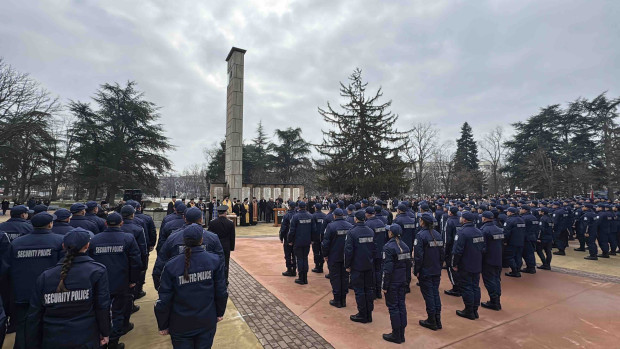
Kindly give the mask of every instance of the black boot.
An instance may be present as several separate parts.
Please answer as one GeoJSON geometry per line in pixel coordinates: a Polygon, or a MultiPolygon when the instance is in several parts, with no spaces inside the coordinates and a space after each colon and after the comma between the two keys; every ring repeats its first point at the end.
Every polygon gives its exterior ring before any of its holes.
{"type": "Polygon", "coordinates": [[[466,318],[471,320],[475,320],[476,318],[472,307],[470,307],[466,306],[464,310],[456,310],[456,314],[461,317],[466,318]]]}
{"type": "Polygon", "coordinates": [[[461,292],[453,287],[452,289],[448,290],[444,290],[444,293],[447,295],[458,297],[462,297],[461,292]]]}
{"type": "Polygon", "coordinates": [[[566,255],[565,251],[563,250],[559,250],[555,252],[553,252],[553,255],[562,255],[562,256],[566,255]]]}
{"type": "Polygon", "coordinates": [[[481,303],[481,305],[484,309],[485,308],[497,311],[501,310],[501,305],[499,301],[499,298],[495,299],[496,298],[492,298],[490,301],[481,303]]]}
{"type": "Polygon", "coordinates": [[[295,269],[291,268],[287,268],[287,271],[282,273],[283,276],[291,277],[295,277],[296,276],[296,272],[295,269]]]}
{"type": "Polygon", "coordinates": [[[346,308],[346,295],[342,297],[340,303],[344,309],[345,306],[346,308]]]}
{"type": "Polygon", "coordinates": [[[123,328],[123,331],[122,329],[123,335],[124,335],[133,330],[134,328],[134,324],[130,322],[123,328]]]}
{"type": "Polygon", "coordinates": [[[107,346],[108,349],[124,349],[125,347],[124,343],[119,343],[119,339],[112,339],[114,340],[110,340],[107,346]]]}
{"type": "Polygon", "coordinates": [[[585,257],[584,258],[584,259],[589,260],[598,260],[598,257],[596,256],[587,256],[585,257]]]}
{"type": "Polygon", "coordinates": [[[521,273],[519,271],[515,270],[513,270],[513,271],[505,273],[506,276],[512,277],[519,278],[521,277],[521,273]]]}
{"type": "Polygon", "coordinates": [[[585,248],[581,247],[577,248],[574,248],[574,251],[585,252],[586,250],[585,248]]]}
{"type": "Polygon", "coordinates": [[[435,315],[437,327],[438,329],[442,329],[441,317],[440,313],[439,313],[435,315]]]}
{"type": "Polygon", "coordinates": [[[544,264],[536,267],[539,269],[546,270],[551,270],[550,266],[548,266],[544,264]]]}
{"type": "Polygon", "coordinates": [[[382,335],[384,340],[390,342],[398,344],[400,344],[402,343],[401,338],[400,329],[395,329],[395,327],[392,331],[392,333],[382,335]]]}
{"type": "Polygon", "coordinates": [[[376,292],[375,298],[378,299],[382,299],[382,295],[381,291],[377,291],[379,292],[376,292]]]}
{"type": "Polygon", "coordinates": [[[607,253],[603,253],[601,254],[600,254],[596,257],[601,258],[610,258],[609,254],[607,253]]]}
{"type": "Polygon", "coordinates": [[[325,274],[325,278],[328,279],[330,278],[330,274],[325,274]]]}
{"type": "Polygon", "coordinates": [[[356,313],[358,314],[352,315],[350,316],[350,320],[354,322],[365,323],[367,323],[368,322],[367,317],[360,314],[361,313],[356,313]]]}
{"type": "Polygon", "coordinates": [[[304,282],[304,284],[308,284],[307,272],[304,272],[303,278],[304,282]]]}
{"type": "Polygon", "coordinates": [[[323,273],[323,268],[318,265],[316,265],[311,271],[315,273],[323,273]]]}
{"type": "Polygon", "coordinates": [[[427,319],[425,320],[419,320],[420,327],[421,326],[435,331],[439,328],[437,326],[435,314],[427,314],[427,319]]]}
{"type": "Polygon", "coordinates": [[[330,305],[335,307],[338,308],[342,308],[342,306],[341,302],[340,302],[335,299],[331,300],[329,302],[330,305]]]}
{"type": "Polygon", "coordinates": [[[479,319],[478,308],[479,307],[474,307],[473,310],[474,314],[476,319],[479,319]]]}
{"type": "Polygon", "coordinates": [[[530,268],[529,267],[527,268],[521,269],[520,272],[525,273],[531,274],[535,274],[536,273],[536,269],[534,267],[530,268]]]}
{"type": "Polygon", "coordinates": [[[405,343],[405,327],[401,327],[400,330],[400,338],[402,343],[405,343]]]}
{"type": "Polygon", "coordinates": [[[131,313],[133,313],[131,314],[135,313],[140,310],[140,306],[133,304],[131,313]]]}
{"type": "Polygon", "coordinates": [[[615,256],[618,254],[614,251],[613,251],[608,254],[611,256],[615,256]]]}
{"type": "Polygon", "coordinates": [[[295,278],[295,283],[302,285],[304,285],[305,284],[304,277],[302,272],[299,272],[299,276],[296,280],[295,278]]]}

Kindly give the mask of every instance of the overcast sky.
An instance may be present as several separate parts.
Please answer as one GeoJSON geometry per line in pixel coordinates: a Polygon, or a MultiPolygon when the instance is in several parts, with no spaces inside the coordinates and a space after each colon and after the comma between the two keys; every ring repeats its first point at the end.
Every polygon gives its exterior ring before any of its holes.
{"type": "Polygon", "coordinates": [[[526,118],[545,105],[569,102],[581,96],[589,99],[607,90],[610,97],[620,97],[620,1],[548,1],[336,1],[332,0],[160,1],[43,1],[3,0],[0,12],[0,56],[17,69],[28,73],[65,102],[69,100],[88,100],[101,83],[135,80],[148,99],[162,107],[160,121],[177,149],[169,154],[177,171],[193,163],[205,162],[201,149],[223,139],[225,130],[226,56],[232,46],[246,49],[245,74],[244,139],[253,139],[258,121],[262,120],[270,136],[276,128],[301,127],[307,140],[318,143],[325,125],[316,107],[339,102],[338,83],[345,80],[356,66],[362,69],[372,91],[382,85],[386,99],[393,99],[392,111],[400,115],[399,126],[404,129],[419,121],[430,121],[440,128],[440,141],[457,139],[462,122],[471,123],[476,139],[498,125],[506,125],[526,118]]]}

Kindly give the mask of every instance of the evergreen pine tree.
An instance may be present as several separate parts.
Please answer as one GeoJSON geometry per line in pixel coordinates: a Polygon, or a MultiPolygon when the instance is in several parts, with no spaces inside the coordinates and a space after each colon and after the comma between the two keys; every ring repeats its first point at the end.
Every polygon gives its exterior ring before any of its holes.
{"type": "Polygon", "coordinates": [[[476,170],[479,168],[478,157],[478,152],[477,145],[474,139],[471,126],[466,121],[461,128],[461,137],[457,141],[457,149],[455,157],[455,168],[457,171],[462,170],[476,170]]]}
{"type": "Polygon", "coordinates": [[[383,103],[378,101],[383,95],[380,87],[376,93],[367,93],[367,83],[363,82],[361,69],[355,69],[349,78],[350,82],[346,85],[340,82],[340,95],[346,99],[340,106],[343,110],[339,111],[334,110],[328,101],[326,109],[318,108],[318,112],[330,126],[328,130],[323,132],[323,143],[316,146],[317,151],[324,157],[324,161],[319,161],[318,165],[321,173],[320,184],[333,193],[344,193],[362,196],[379,195],[381,191],[387,191],[392,195],[398,195],[409,187],[409,181],[405,179],[405,164],[398,154],[399,147],[406,144],[407,136],[406,132],[397,132],[394,128],[398,116],[387,110],[391,105],[391,100],[383,103]]]}

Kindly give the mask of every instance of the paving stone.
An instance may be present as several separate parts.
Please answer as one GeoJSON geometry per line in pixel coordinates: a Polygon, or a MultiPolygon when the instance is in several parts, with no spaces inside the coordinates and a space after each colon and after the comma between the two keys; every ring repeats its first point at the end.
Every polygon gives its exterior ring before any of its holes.
{"type": "Polygon", "coordinates": [[[276,297],[268,291],[232,259],[230,261],[229,296],[248,325],[265,349],[278,348],[334,348],[330,344],[297,316],[276,297]]]}

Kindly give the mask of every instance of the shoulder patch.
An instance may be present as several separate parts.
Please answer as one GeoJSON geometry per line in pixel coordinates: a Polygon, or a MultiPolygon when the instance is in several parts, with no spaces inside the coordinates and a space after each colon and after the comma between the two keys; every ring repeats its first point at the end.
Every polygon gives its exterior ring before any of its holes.
{"type": "Polygon", "coordinates": [[[416,238],[414,241],[414,246],[416,246],[418,242],[418,241],[416,238]]]}

